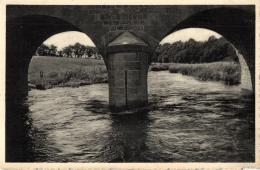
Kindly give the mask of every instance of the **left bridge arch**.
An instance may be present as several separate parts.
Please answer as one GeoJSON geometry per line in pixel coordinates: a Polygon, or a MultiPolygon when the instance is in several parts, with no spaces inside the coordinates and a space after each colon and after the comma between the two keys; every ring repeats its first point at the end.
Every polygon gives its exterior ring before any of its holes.
{"type": "Polygon", "coordinates": [[[6,37],[6,99],[10,100],[22,98],[27,95],[28,91],[28,84],[27,80],[28,76],[28,69],[30,61],[36,50],[46,39],[58,33],[69,31],[77,31],[82,32],[79,28],[66,21],[53,17],[41,15],[29,15],[27,16],[19,17],[14,19],[8,20],[6,24],[7,28],[6,37]]]}

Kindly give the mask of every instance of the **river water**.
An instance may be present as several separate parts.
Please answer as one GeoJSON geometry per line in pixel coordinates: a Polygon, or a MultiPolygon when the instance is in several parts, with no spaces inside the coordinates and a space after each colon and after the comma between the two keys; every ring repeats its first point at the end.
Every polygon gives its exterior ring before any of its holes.
{"type": "Polygon", "coordinates": [[[33,90],[29,92],[28,101],[28,116],[31,124],[29,132],[30,136],[33,161],[40,162],[196,162],[239,162],[254,161],[254,97],[242,94],[239,86],[227,86],[218,82],[202,82],[190,77],[177,74],[171,74],[166,71],[159,72],[149,72],[148,80],[149,90],[149,107],[138,111],[129,111],[118,114],[112,114],[108,108],[108,84],[102,84],[89,85],[76,88],[54,88],[43,91],[33,90]]]}

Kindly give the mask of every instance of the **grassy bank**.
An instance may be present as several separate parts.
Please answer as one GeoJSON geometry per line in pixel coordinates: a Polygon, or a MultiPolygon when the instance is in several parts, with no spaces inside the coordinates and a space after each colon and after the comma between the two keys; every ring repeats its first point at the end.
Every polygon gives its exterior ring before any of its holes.
{"type": "MultiPolygon", "coordinates": [[[[28,73],[29,83],[33,85],[44,89],[48,88],[57,87],[77,87],[83,85],[98,83],[102,83],[107,82],[107,71],[103,60],[89,59],[83,59],[67,58],[38,56],[34,56],[31,62],[28,73]],[[43,77],[39,76],[41,71],[43,73],[43,77]]],[[[150,69],[151,71],[155,71],[168,70],[172,73],[180,73],[184,75],[192,76],[200,80],[205,80],[222,81],[229,85],[234,85],[240,83],[240,67],[239,63],[233,62],[213,62],[215,63],[195,64],[189,64],[167,63],[157,63],[151,64],[150,69]]]]}
{"type": "Polygon", "coordinates": [[[209,80],[214,81],[221,81],[228,85],[235,85],[240,83],[240,76],[241,72],[239,63],[233,62],[214,62],[214,63],[194,64],[185,64],[171,63],[169,67],[169,71],[172,73],[180,73],[184,75],[192,76],[200,80],[207,81],[209,80]]]}
{"type": "Polygon", "coordinates": [[[107,82],[107,71],[103,60],[89,59],[62,58],[58,57],[34,56],[31,61],[30,66],[28,72],[29,83],[30,83],[38,87],[49,88],[60,86],[65,87],[65,86],[76,87],[83,85],[91,84],[96,83],[102,83],[107,82]],[[43,73],[43,77],[41,79],[41,72],[43,73]]]}
{"type": "Polygon", "coordinates": [[[169,69],[169,65],[172,63],[152,63],[149,68],[150,71],[159,71],[168,70],[169,69]]]}

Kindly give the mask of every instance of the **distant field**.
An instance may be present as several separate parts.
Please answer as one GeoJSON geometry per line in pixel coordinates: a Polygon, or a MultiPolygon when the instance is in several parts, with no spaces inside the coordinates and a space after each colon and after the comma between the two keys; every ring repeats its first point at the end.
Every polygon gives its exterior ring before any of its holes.
{"type": "Polygon", "coordinates": [[[193,64],[187,64],[171,63],[169,66],[169,71],[172,73],[180,73],[184,75],[192,76],[200,80],[206,81],[210,80],[215,81],[221,81],[228,85],[235,85],[240,83],[241,75],[241,71],[240,64],[236,62],[213,62],[213,63],[193,64]]]}
{"type": "Polygon", "coordinates": [[[87,84],[100,83],[107,82],[107,71],[103,60],[89,59],[84,59],[66,58],[56,57],[38,56],[34,56],[31,61],[29,68],[28,75],[29,83],[36,85],[40,85],[46,88],[50,88],[54,86],[77,86],[87,84]],[[44,73],[43,74],[43,78],[41,80],[40,72],[44,73]]]}

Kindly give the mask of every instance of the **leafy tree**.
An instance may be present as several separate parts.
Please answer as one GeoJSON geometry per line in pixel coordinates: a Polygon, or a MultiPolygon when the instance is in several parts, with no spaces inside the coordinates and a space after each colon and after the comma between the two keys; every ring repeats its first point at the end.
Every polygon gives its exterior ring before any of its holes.
{"type": "Polygon", "coordinates": [[[75,43],[74,45],[70,45],[66,47],[65,46],[62,50],[58,51],[57,46],[53,45],[48,46],[50,45],[43,44],[37,48],[35,55],[42,56],[57,56],[62,57],[79,58],[83,58],[83,56],[87,56],[90,57],[94,55],[94,56],[96,59],[100,59],[102,58],[98,52],[97,48],[95,47],[86,46],[79,43],[75,43]]]}
{"type": "Polygon", "coordinates": [[[63,48],[61,52],[62,56],[65,57],[72,58],[73,50],[72,46],[70,45],[68,46],[63,48]]]}
{"type": "Polygon", "coordinates": [[[157,56],[153,58],[153,62],[165,62],[188,63],[198,63],[211,62],[223,60],[236,61],[238,61],[238,58],[234,49],[231,44],[222,37],[221,38],[217,38],[214,36],[210,36],[207,41],[202,42],[198,41],[193,40],[195,39],[190,39],[186,42],[178,41],[171,44],[167,43],[165,44],[159,45],[156,49],[157,56]]]}
{"type": "Polygon", "coordinates": [[[41,56],[56,56],[58,55],[57,46],[53,45],[47,46],[49,45],[43,44],[39,46],[36,51],[36,55],[41,56]]]}
{"type": "Polygon", "coordinates": [[[53,45],[50,45],[49,50],[49,56],[57,56],[58,52],[57,51],[57,46],[53,45]]]}
{"type": "Polygon", "coordinates": [[[83,45],[79,43],[75,43],[77,44],[74,44],[74,46],[72,46],[74,54],[76,58],[79,58],[83,56],[86,50],[86,46],[83,45]]]}
{"type": "Polygon", "coordinates": [[[44,56],[48,55],[49,51],[49,47],[47,45],[43,44],[39,46],[36,51],[36,55],[39,56],[44,56]]]}
{"type": "Polygon", "coordinates": [[[84,58],[82,57],[85,56],[92,57],[90,56],[95,55],[95,58],[99,58],[97,57],[99,56],[97,48],[95,47],[86,46],[79,43],[75,43],[74,45],[70,45],[66,47],[64,47],[61,51],[62,58],[63,57],[80,58],[84,58]]]}

